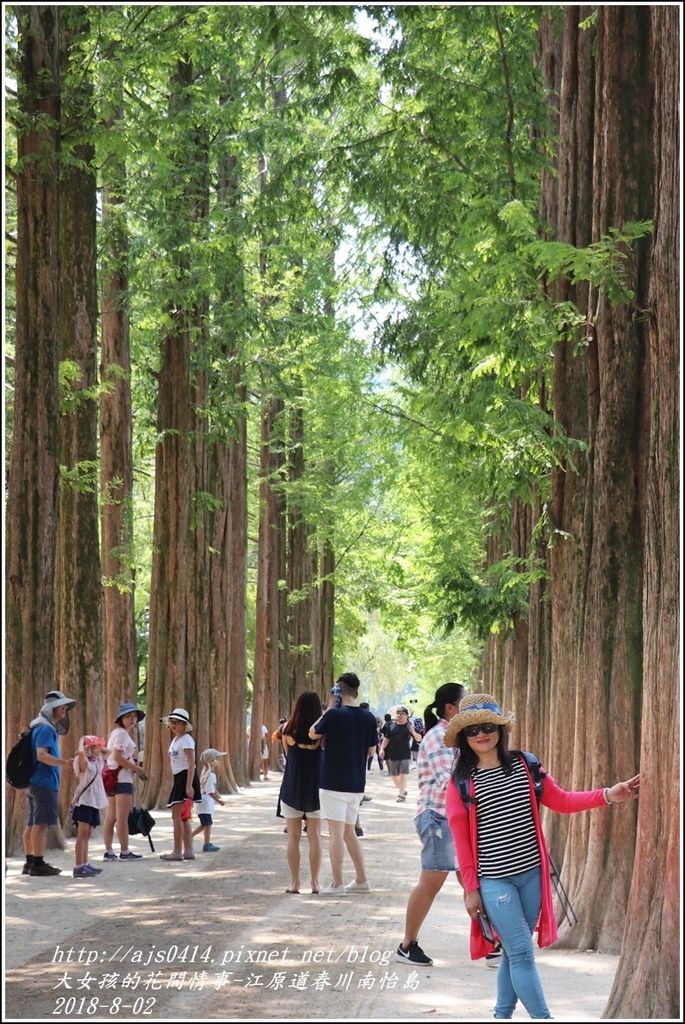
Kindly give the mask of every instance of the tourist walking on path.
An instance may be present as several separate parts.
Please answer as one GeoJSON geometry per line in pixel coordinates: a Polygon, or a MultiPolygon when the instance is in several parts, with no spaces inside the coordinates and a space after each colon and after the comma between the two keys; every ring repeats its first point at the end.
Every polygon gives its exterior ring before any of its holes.
{"type": "Polygon", "coordinates": [[[418,945],[419,931],[438,893],[450,873],[455,871],[460,879],[454,845],[445,810],[445,799],[453,762],[453,750],[444,746],[444,735],[449,721],[457,714],[459,702],[464,695],[464,687],[457,683],[447,683],[437,689],[434,701],[424,710],[425,734],[419,748],[417,766],[419,793],[414,825],[421,842],[421,874],[418,882],[410,894],[407,906],[404,937],[396,952],[396,960],[420,966],[430,966],[434,962],[418,945]]]}
{"type": "Polygon", "coordinates": [[[321,866],[320,809],[319,785],[320,781],[321,741],[310,739],[310,729],[322,714],[321,702],[317,693],[309,691],[300,694],[296,701],[290,718],[282,727],[282,743],[286,751],[284,775],[280,790],[277,814],[285,818],[287,829],[287,857],[291,880],[286,893],[300,893],[300,843],[303,823],[306,819],[306,833],[308,842],[311,892],[318,893],[320,889],[319,875],[321,866]]]}
{"type": "Polygon", "coordinates": [[[187,710],[183,708],[177,708],[161,720],[170,730],[172,739],[169,748],[169,754],[173,783],[167,806],[172,809],[173,837],[174,844],[172,852],[159,856],[164,861],[178,861],[195,859],[192,842],[192,829],[189,811],[193,802],[201,802],[201,789],[195,765],[195,742],[190,734],[192,727],[187,710]]]}
{"type": "Polygon", "coordinates": [[[396,722],[390,725],[386,733],[379,754],[387,761],[388,771],[398,791],[397,802],[405,802],[407,794],[407,781],[410,769],[410,752],[412,739],[419,745],[421,741],[421,737],[409,719],[409,713],[407,708],[401,706],[396,709],[396,722]]]}
{"type": "Polygon", "coordinates": [[[515,721],[512,712],[503,712],[492,694],[474,694],[464,697],[445,732],[445,745],[458,747],[459,754],[447,792],[446,811],[455,842],[462,881],[466,892],[466,908],[471,918],[470,948],[472,960],[486,955],[498,937],[504,954],[497,974],[497,997],[494,1013],[495,1019],[511,1019],[519,999],[533,1019],[549,1019],[550,1015],[535,962],[532,934],[537,927],[539,947],[551,945],[558,936],[552,902],[549,857],[541,827],[538,803],[560,813],[571,813],[631,800],[639,795],[640,775],[610,787],[580,792],[566,792],[542,768],[534,755],[508,748],[508,735],[515,721]]]}
{"type": "Polygon", "coordinates": [[[328,707],[308,731],[311,740],[325,737],[320,784],[321,815],[327,819],[329,830],[329,853],[332,875],[331,883],[319,891],[322,896],[345,896],[349,893],[365,893],[371,890],[367,879],[361,844],[355,832],[355,824],[365,788],[367,759],[376,748],[376,723],[371,711],[355,706],[360,683],[356,673],[347,672],[339,677],[336,684],[340,691],[340,706],[336,706],[336,696],[331,692],[328,707]],[[355,879],[345,887],[343,883],[343,864],[345,847],[352,859],[355,869],[355,879]]]}
{"type": "Polygon", "coordinates": [[[128,826],[129,814],[133,804],[133,787],[135,774],[145,782],[146,776],[142,768],[137,761],[137,744],[133,737],[133,733],[139,723],[145,719],[145,713],[132,702],[123,702],[119,707],[115,721],[115,727],[108,737],[107,746],[109,753],[106,763],[108,769],[118,772],[113,792],[108,793],[108,801],[103,830],[105,849],[103,860],[107,861],[126,860],[139,860],[143,856],[129,850],[129,833],[128,826]],[[120,848],[119,859],[112,848],[115,826],[120,848]]]}
{"type": "Polygon", "coordinates": [[[58,801],[61,778],[61,768],[70,766],[72,761],[61,757],[59,736],[68,734],[69,727],[69,711],[77,701],[67,697],[60,691],[50,691],[46,695],[38,716],[30,722],[32,754],[34,769],[29,779],[27,823],[23,835],[26,860],[21,873],[32,876],[53,876],[62,873],[60,869],[44,861],[44,855],[47,843],[48,828],[59,823],[58,801]]]}

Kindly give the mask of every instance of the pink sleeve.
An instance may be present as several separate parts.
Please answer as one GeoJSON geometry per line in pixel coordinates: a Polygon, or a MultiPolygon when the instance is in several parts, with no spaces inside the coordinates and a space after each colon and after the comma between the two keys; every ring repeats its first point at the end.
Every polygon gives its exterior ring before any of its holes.
{"type": "Polygon", "coordinates": [[[543,792],[540,803],[554,811],[567,814],[607,806],[604,797],[604,792],[603,788],[587,791],[580,791],[570,792],[561,788],[550,774],[545,774],[544,779],[543,792]]]}
{"type": "Polygon", "coordinates": [[[478,878],[471,845],[469,813],[460,796],[454,781],[451,779],[447,786],[446,797],[446,814],[453,838],[457,854],[457,860],[464,887],[467,893],[479,888],[478,878]]]}

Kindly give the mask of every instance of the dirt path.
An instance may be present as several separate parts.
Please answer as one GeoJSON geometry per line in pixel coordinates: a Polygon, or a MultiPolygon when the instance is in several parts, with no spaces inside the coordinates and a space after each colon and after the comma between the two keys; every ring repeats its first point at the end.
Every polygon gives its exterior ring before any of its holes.
{"type": "MultiPolygon", "coordinates": [[[[468,959],[467,919],[456,882],[449,880],[424,925],[420,943],[435,960],[433,967],[416,971],[394,961],[394,952],[402,936],[406,900],[419,871],[419,846],[412,827],[416,788],[413,772],[407,804],[396,804],[391,780],[371,772],[367,793],[374,799],[363,805],[364,849],[372,894],[337,899],[284,894],[288,878],[282,821],[273,816],[280,777],[255,785],[216,810],[213,838],[222,850],[183,864],[162,864],[156,854],[170,848],[170,816],[156,811],[155,855],[139,836],[132,847],[147,854],[141,862],[105,864],[103,874],[94,880],[72,879],[73,852],[50,854],[49,860],[65,870],[60,877],[43,879],[20,876],[22,860],[10,858],[5,888],[5,1020],[188,1020],[192,1019],[339,1020],[474,1020],[491,1018],[496,972],[468,959]]],[[[540,974],[555,1019],[600,1020],[616,969],[617,957],[553,950],[539,953],[540,974]]],[[[103,849],[99,829],[90,859],[99,863],[103,849]]],[[[323,880],[328,879],[325,839],[323,880]]],[[[529,1019],[521,1008],[515,1018],[529,1019]]]]}

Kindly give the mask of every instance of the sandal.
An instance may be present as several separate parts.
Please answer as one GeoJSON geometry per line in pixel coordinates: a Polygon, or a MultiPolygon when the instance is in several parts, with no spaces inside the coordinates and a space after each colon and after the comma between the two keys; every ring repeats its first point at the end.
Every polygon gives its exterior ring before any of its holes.
{"type": "Polygon", "coordinates": [[[164,854],[160,855],[160,859],[164,861],[183,861],[183,855],[178,855],[174,853],[169,854],[164,854]]]}
{"type": "Polygon", "coordinates": [[[184,853],[182,859],[185,860],[192,860],[196,859],[195,854],[193,853],[184,853]]]}
{"type": "Polygon", "coordinates": [[[299,889],[287,888],[285,891],[286,894],[300,894],[300,890],[299,889]]]}

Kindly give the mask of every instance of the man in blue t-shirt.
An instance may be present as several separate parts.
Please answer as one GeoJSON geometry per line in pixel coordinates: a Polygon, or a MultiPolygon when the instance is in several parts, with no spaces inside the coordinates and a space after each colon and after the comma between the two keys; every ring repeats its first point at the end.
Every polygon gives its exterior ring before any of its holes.
{"type": "Polygon", "coordinates": [[[27,823],[23,836],[26,858],[22,873],[32,876],[50,876],[60,874],[60,869],[43,861],[49,827],[58,824],[59,818],[58,807],[61,767],[70,767],[71,761],[60,757],[59,735],[65,735],[69,728],[69,710],[76,702],[59,691],[50,691],[45,698],[39,714],[30,724],[33,759],[35,767],[30,779],[28,791],[28,814],[27,823]]]}
{"type": "Polygon", "coordinates": [[[322,816],[327,819],[329,828],[329,852],[333,882],[319,891],[321,895],[345,896],[349,893],[370,893],[370,886],[366,876],[362,850],[355,831],[355,824],[365,788],[367,758],[375,751],[377,739],[375,718],[370,711],[356,706],[360,682],[356,674],[350,672],[341,674],[336,683],[340,690],[340,704],[336,707],[336,699],[332,694],[328,707],[310,729],[309,735],[313,740],[325,736],[320,779],[320,799],[322,816]],[[343,886],[342,871],[345,846],[355,866],[355,881],[343,886]]]}

